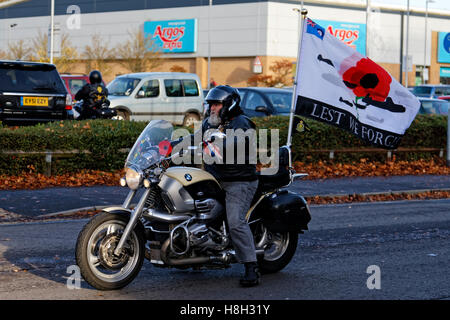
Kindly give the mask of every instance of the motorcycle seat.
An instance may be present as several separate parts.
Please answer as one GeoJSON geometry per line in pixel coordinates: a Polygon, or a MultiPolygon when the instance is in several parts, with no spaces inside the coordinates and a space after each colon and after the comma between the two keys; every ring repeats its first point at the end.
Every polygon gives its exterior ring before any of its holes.
{"type": "Polygon", "coordinates": [[[285,167],[280,167],[277,173],[276,173],[272,175],[263,175],[259,172],[257,173],[258,181],[258,191],[263,192],[271,191],[272,190],[288,185],[290,182],[290,177],[289,170],[285,167]]]}

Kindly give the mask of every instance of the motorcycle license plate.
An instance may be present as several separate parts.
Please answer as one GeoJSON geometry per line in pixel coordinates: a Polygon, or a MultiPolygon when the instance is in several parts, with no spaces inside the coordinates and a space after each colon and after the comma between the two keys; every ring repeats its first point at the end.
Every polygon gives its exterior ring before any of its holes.
{"type": "Polygon", "coordinates": [[[24,96],[26,97],[21,97],[21,105],[24,106],[33,106],[48,107],[48,97],[28,97],[24,96]]]}

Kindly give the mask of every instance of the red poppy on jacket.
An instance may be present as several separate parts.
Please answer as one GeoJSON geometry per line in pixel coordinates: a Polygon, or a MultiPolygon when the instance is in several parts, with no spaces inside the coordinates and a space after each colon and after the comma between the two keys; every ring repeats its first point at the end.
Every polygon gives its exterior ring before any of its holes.
{"type": "Polygon", "coordinates": [[[390,86],[392,79],[390,75],[385,70],[368,58],[362,58],[355,64],[357,65],[351,67],[343,73],[342,77],[345,84],[348,88],[350,88],[357,97],[364,97],[368,96],[376,101],[385,101],[390,91],[390,86]]]}
{"type": "Polygon", "coordinates": [[[172,151],[172,147],[170,141],[166,140],[162,141],[158,144],[159,149],[159,153],[163,156],[165,156],[169,155],[172,151]]]}

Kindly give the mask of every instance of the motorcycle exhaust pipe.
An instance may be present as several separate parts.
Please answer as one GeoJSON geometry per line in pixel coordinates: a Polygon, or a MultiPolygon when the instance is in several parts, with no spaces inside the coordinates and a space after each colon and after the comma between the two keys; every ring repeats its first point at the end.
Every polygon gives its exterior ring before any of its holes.
{"type": "Polygon", "coordinates": [[[172,266],[186,265],[195,264],[201,264],[216,261],[221,261],[221,257],[215,257],[211,256],[207,257],[198,257],[179,259],[170,259],[167,254],[167,250],[170,244],[170,239],[169,237],[164,243],[161,248],[161,260],[166,264],[172,266]]]}
{"type": "MultiPolygon", "coordinates": [[[[164,242],[161,248],[161,260],[167,265],[174,266],[187,265],[198,264],[202,264],[210,262],[215,262],[230,263],[234,255],[234,254],[223,253],[221,256],[198,257],[179,259],[170,259],[167,255],[167,250],[170,245],[170,238],[164,242]]],[[[263,255],[265,250],[261,249],[257,249],[256,252],[257,255],[263,255]]]]}
{"type": "Polygon", "coordinates": [[[143,217],[149,220],[153,220],[160,221],[168,223],[173,223],[182,222],[187,220],[191,218],[191,216],[182,214],[170,214],[166,212],[156,210],[151,208],[143,212],[143,217]]]}

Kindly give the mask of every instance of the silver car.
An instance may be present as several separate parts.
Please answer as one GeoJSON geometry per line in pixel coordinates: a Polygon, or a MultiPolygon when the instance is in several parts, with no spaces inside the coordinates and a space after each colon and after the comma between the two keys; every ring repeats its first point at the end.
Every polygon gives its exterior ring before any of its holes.
{"type": "Polygon", "coordinates": [[[449,109],[450,103],[444,100],[439,99],[425,98],[419,98],[421,105],[419,110],[419,114],[430,114],[447,115],[449,109]]]}
{"type": "Polygon", "coordinates": [[[175,124],[189,126],[201,120],[203,112],[203,93],[201,83],[199,78],[196,74],[188,73],[158,72],[146,72],[144,73],[135,73],[118,76],[107,86],[109,93],[108,99],[111,103],[110,107],[116,110],[118,119],[142,121],[149,121],[155,119],[162,119],[167,120],[175,124]]]}

